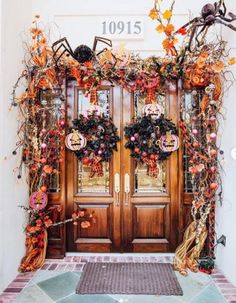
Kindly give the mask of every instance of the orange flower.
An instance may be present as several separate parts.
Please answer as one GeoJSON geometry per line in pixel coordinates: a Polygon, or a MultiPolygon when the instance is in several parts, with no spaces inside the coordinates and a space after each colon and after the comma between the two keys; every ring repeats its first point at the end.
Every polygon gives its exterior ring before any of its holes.
{"type": "Polygon", "coordinates": [[[162,15],[163,19],[170,20],[170,19],[172,16],[172,11],[170,10],[165,10],[165,11],[162,15]]]}
{"type": "Polygon", "coordinates": [[[229,65],[234,65],[236,62],[236,58],[235,57],[231,57],[231,59],[230,57],[228,61],[229,65]]]}
{"type": "Polygon", "coordinates": [[[154,7],[151,11],[150,9],[149,16],[150,18],[154,20],[158,18],[159,15],[157,9],[154,7]]]}
{"type": "Polygon", "coordinates": [[[81,222],[81,228],[87,228],[91,226],[89,225],[91,225],[89,221],[83,221],[85,222],[81,222]]]}
{"type": "Polygon", "coordinates": [[[50,219],[48,219],[44,221],[44,223],[47,228],[52,225],[52,220],[50,219]]]}
{"type": "Polygon", "coordinates": [[[47,43],[47,39],[46,38],[42,38],[42,40],[40,41],[42,45],[46,45],[47,43]]]}
{"type": "Polygon", "coordinates": [[[43,167],[43,171],[47,174],[51,174],[53,170],[52,166],[48,165],[46,165],[43,167]]]}
{"type": "Polygon", "coordinates": [[[85,211],[79,211],[78,216],[80,217],[84,217],[85,215],[85,211]]]}
{"type": "Polygon", "coordinates": [[[175,51],[174,53],[174,46],[178,41],[178,39],[166,38],[167,39],[163,40],[162,44],[164,49],[165,49],[167,54],[171,53],[172,54],[174,55],[175,51]]]}
{"type": "Polygon", "coordinates": [[[32,237],[31,239],[32,243],[37,243],[38,241],[39,240],[35,237],[32,237]]]}
{"type": "Polygon", "coordinates": [[[160,24],[156,27],[156,31],[160,33],[164,32],[165,26],[161,24],[160,24]]]}
{"type": "Polygon", "coordinates": [[[41,226],[42,222],[41,218],[40,220],[39,218],[37,221],[36,219],[36,224],[37,226],[41,226]]]}
{"type": "Polygon", "coordinates": [[[209,56],[208,52],[205,51],[201,53],[200,56],[201,57],[205,59],[207,59],[209,56]]]}
{"type": "Polygon", "coordinates": [[[170,24],[167,25],[164,29],[165,34],[168,36],[170,36],[172,34],[175,29],[174,25],[170,23],[170,24]]]}
{"type": "Polygon", "coordinates": [[[215,73],[219,73],[223,71],[224,69],[224,63],[221,61],[217,61],[217,63],[216,61],[214,65],[213,63],[212,69],[215,73]]]}
{"type": "Polygon", "coordinates": [[[31,31],[32,34],[36,35],[38,32],[38,30],[36,28],[32,28],[31,31]]]}

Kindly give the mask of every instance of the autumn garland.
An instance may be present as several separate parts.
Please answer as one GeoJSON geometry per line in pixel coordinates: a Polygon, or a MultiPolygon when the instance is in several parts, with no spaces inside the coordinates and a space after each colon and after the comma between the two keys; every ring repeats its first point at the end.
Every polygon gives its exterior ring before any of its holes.
{"type": "MultiPolygon", "coordinates": [[[[122,86],[129,91],[138,91],[145,96],[147,104],[155,102],[156,93],[166,93],[166,80],[183,79],[184,89],[193,91],[200,89],[204,91],[200,104],[200,112],[194,112],[190,123],[182,121],[180,127],[182,131],[185,145],[190,156],[190,171],[192,175],[193,188],[201,188],[201,192],[194,192],[194,198],[192,212],[194,223],[188,231],[186,238],[190,237],[196,245],[190,255],[189,248],[184,243],[176,253],[175,268],[184,273],[188,267],[195,270],[196,263],[194,258],[198,258],[205,240],[205,228],[207,221],[210,241],[210,254],[213,255],[214,237],[214,224],[215,194],[220,182],[217,161],[218,149],[216,145],[217,127],[217,115],[221,109],[222,91],[220,75],[227,66],[223,60],[224,44],[206,44],[202,46],[196,46],[195,51],[176,52],[176,34],[191,36],[191,31],[181,28],[176,32],[171,20],[174,4],[173,0],[170,10],[161,13],[160,2],[156,0],[154,7],[151,11],[149,16],[158,21],[157,31],[167,35],[162,45],[168,55],[164,58],[151,57],[146,59],[142,59],[124,49],[108,49],[98,56],[91,56],[90,60],[81,62],[65,54],[56,65],[52,49],[48,46],[44,31],[39,28],[36,19],[33,23],[32,32],[32,45],[28,47],[29,52],[25,64],[25,69],[14,87],[12,105],[19,107],[22,120],[18,133],[19,139],[14,155],[20,148],[22,153],[22,162],[29,170],[30,194],[39,193],[33,204],[40,205],[39,197],[43,197],[50,187],[51,178],[60,174],[60,166],[63,161],[63,155],[66,122],[65,117],[65,103],[64,88],[65,80],[69,77],[76,79],[79,86],[83,88],[91,103],[97,88],[105,80],[122,86]],[[204,127],[204,132],[201,137],[197,137],[200,131],[194,126],[196,119],[200,119],[204,127]],[[18,97],[16,91],[22,80],[26,81],[27,89],[18,97]],[[198,241],[204,229],[202,241],[198,241]]],[[[49,220],[51,220],[49,225],[53,225],[53,220],[47,214],[36,209],[36,215],[27,228],[28,233],[27,242],[28,251],[33,252],[33,257],[42,252],[40,249],[42,237],[42,232],[46,230],[49,220]],[[32,241],[36,234],[29,231],[36,231],[41,237],[32,241]]],[[[34,270],[44,261],[46,245],[44,245],[44,255],[32,266],[32,261],[26,253],[26,259],[29,264],[23,270],[34,270]]],[[[235,64],[235,58],[229,58],[228,65],[235,64]]],[[[18,177],[21,177],[22,163],[19,167],[18,177]]],[[[74,217],[81,217],[75,214],[74,217]]]]}

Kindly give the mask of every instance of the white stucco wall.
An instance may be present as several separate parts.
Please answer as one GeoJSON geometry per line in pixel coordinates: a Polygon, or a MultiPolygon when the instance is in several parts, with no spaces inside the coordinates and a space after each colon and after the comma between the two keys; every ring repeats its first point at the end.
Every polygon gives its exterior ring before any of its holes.
{"type": "Polygon", "coordinates": [[[20,260],[24,252],[24,237],[23,227],[25,223],[25,215],[23,211],[16,206],[27,202],[27,187],[24,179],[18,181],[12,172],[19,163],[19,157],[11,155],[17,140],[16,132],[17,130],[17,115],[16,110],[9,112],[9,108],[11,100],[11,93],[13,85],[22,70],[21,62],[24,55],[21,36],[22,32],[29,28],[31,21],[31,0],[9,0],[5,1],[1,1],[0,19],[1,23],[0,27],[1,37],[0,35],[1,53],[0,76],[1,80],[0,95],[0,291],[15,277],[20,260]]]}
{"type": "MultiPolygon", "coordinates": [[[[82,43],[92,46],[94,35],[101,35],[100,19],[109,16],[139,16],[143,18],[145,31],[143,40],[125,40],[127,48],[139,52],[144,56],[161,54],[160,42],[162,37],[155,32],[155,23],[147,15],[153,4],[153,0],[121,0],[117,1],[103,0],[98,1],[92,0],[72,0],[68,1],[62,0],[34,0],[31,8],[31,0],[2,0],[3,4],[2,8],[1,49],[2,66],[1,71],[4,76],[3,87],[0,92],[1,96],[0,101],[0,138],[1,142],[0,157],[0,199],[0,234],[2,247],[0,251],[0,278],[0,290],[14,276],[21,257],[24,251],[24,236],[22,232],[22,228],[24,221],[24,215],[16,206],[27,200],[26,187],[22,181],[18,184],[13,175],[12,171],[17,164],[17,159],[11,156],[11,152],[16,140],[16,114],[8,111],[12,86],[21,70],[21,61],[23,53],[20,34],[30,26],[30,18],[37,14],[41,15],[42,22],[51,28],[52,41],[60,36],[67,36],[69,41],[73,48],[82,43]]],[[[222,148],[225,152],[224,198],[223,207],[218,208],[217,223],[217,235],[225,234],[227,238],[227,247],[217,247],[217,263],[231,281],[236,285],[236,264],[234,260],[236,253],[236,244],[234,232],[236,228],[236,204],[234,200],[236,193],[235,179],[236,175],[236,161],[231,158],[230,153],[231,148],[236,145],[236,137],[234,133],[235,125],[236,104],[234,98],[236,94],[236,87],[234,83],[225,99],[226,117],[222,139],[222,148]]],[[[206,0],[193,1],[185,0],[177,0],[174,19],[176,26],[186,23],[190,10],[193,15],[198,15],[206,0]]],[[[223,37],[232,42],[230,47],[236,47],[236,34],[229,30],[223,30],[223,37]]],[[[229,10],[236,12],[236,5],[235,0],[226,0],[229,10]]],[[[232,56],[236,56],[236,50],[232,49],[232,56]]]]}

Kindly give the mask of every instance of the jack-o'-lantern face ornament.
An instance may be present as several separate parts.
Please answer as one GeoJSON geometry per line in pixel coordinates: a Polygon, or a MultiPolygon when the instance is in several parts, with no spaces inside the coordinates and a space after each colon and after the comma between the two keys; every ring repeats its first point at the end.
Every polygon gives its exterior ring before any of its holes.
{"type": "Polygon", "coordinates": [[[178,149],[179,147],[179,140],[178,136],[171,133],[171,131],[165,133],[167,134],[160,137],[160,141],[159,145],[161,150],[165,152],[172,152],[178,149]]]}
{"type": "Polygon", "coordinates": [[[86,138],[80,133],[76,130],[72,130],[72,132],[67,135],[65,139],[65,144],[67,148],[73,151],[77,151],[80,150],[86,146],[87,142],[86,138]]]}
{"type": "Polygon", "coordinates": [[[47,204],[48,200],[47,195],[45,192],[39,191],[38,192],[34,192],[31,194],[29,203],[31,207],[32,208],[36,210],[41,210],[45,208],[47,204]]]}
{"type": "Polygon", "coordinates": [[[152,103],[154,104],[148,104],[144,106],[143,110],[143,114],[147,116],[149,115],[155,117],[157,120],[161,115],[162,113],[163,115],[163,109],[160,105],[156,104],[152,103]]]}

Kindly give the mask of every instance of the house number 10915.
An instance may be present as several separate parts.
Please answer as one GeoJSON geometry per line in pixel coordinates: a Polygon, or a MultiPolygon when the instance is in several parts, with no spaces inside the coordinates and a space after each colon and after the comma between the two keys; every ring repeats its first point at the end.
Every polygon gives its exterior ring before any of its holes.
{"type": "Polygon", "coordinates": [[[143,38],[143,22],[144,21],[130,18],[119,18],[113,17],[115,18],[111,19],[110,18],[106,20],[101,22],[102,24],[102,35],[110,36],[111,37],[117,39],[127,39],[131,38],[131,39],[135,38],[138,39],[143,38]]]}
{"type": "Polygon", "coordinates": [[[103,27],[103,33],[104,35],[111,34],[109,35],[120,34],[125,33],[129,35],[134,34],[139,35],[141,32],[142,31],[141,26],[141,21],[136,21],[133,23],[130,21],[126,22],[122,21],[114,22],[116,21],[108,21],[110,22],[105,21],[103,23],[102,21],[103,27]]]}

